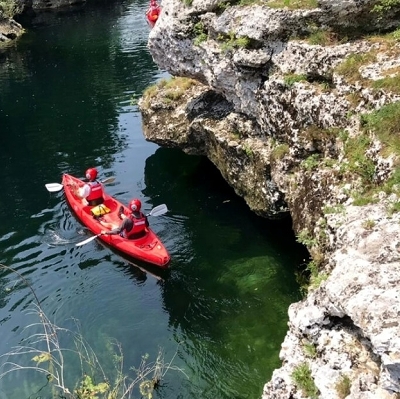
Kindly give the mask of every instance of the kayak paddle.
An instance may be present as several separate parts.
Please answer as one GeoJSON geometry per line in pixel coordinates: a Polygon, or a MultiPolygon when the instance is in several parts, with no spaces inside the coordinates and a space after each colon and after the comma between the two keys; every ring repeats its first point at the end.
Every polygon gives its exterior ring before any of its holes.
{"type": "Polygon", "coordinates": [[[169,211],[167,207],[166,204],[162,204],[153,208],[146,216],[159,216],[164,214],[169,211]]]}
{"type": "MultiPolygon", "coordinates": [[[[57,192],[62,190],[63,189],[63,185],[59,183],[48,183],[44,185],[49,192],[57,192]]],[[[115,181],[115,177],[110,177],[101,181],[102,185],[103,184],[111,183],[115,181]]]]}
{"type": "MultiPolygon", "coordinates": [[[[166,204],[162,204],[153,208],[146,216],[160,216],[164,214],[168,211],[166,204]]],[[[86,244],[92,241],[103,234],[101,233],[98,234],[76,244],[74,245],[78,247],[86,244]]]]}
{"type": "Polygon", "coordinates": [[[98,237],[102,235],[102,233],[101,233],[99,234],[98,234],[94,236],[90,237],[87,239],[76,244],[75,245],[75,246],[79,246],[78,247],[86,244],[92,241],[98,237]]]}

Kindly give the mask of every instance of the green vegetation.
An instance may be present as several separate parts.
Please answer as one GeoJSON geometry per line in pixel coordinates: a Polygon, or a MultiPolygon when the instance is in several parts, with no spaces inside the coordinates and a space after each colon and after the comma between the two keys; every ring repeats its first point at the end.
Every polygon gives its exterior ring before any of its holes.
{"type": "Polygon", "coordinates": [[[282,159],[285,155],[289,153],[289,145],[286,143],[282,144],[280,144],[273,149],[271,153],[271,160],[278,160],[282,159]]]}
{"type": "Polygon", "coordinates": [[[288,74],[284,76],[284,82],[289,88],[293,86],[294,84],[298,82],[307,81],[307,79],[306,75],[290,74],[288,74]]]}
{"type": "Polygon", "coordinates": [[[335,68],[336,73],[341,75],[350,83],[361,82],[366,87],[376,90],[386,90],[400,95],[400,78],[399,76],[400,68],[396,67],[388,69],[383,72],[385,76],[378,80],[364,79],[360,73],[360,67],[376,62],[378,53],[383,51],[392,56],[395,57],[400,55],[400,51],[397,44],[400,39],[400,31],[399,29],[387,35],[376,37],[369,37],[368,40],[373,43],[379,43],[379,49],[375,49],[365,53],[355,53],[350,55],[341,63],[335,68]]]}
{"type": "Polygon", "coordinates": [[[362,227],[367,230],[372,230],[375,226],[376,224],[374,220],[368,219],[364,221],[363,220],[362,227]]]}
{"type": "Polygon", "coordinates": [[[374,192],[370,190],[368,192],[368,190],[365,192],[356,192],[352,193],[353,203],[354,206],[362,206],[370,204],[377,203],[378,199],[374,196],[374,192]]]}
{"type": "Polygon", "coordinates": [[[1,0],[0,3],[0,19],[10,19],[21,12],[22,11],[23,5],[19,2],[15,0],[1,0]]]}
{"type": "Polygon", "coordinates": [[[219,15],[223,13],[223,11],[224,11],[232,5],[231,2],[225,1],[226,2],[222,2],[217,5],[217,14],[219,15]]]}
{"type": "MultiPolygon", "coordinates": [[[[309,44],[315,45],[326,46],[338,44],[340,40],[339,41],[338,35],[334,32],[330,30],[317,29],[312,33],[310,35],[307,40],[309,44]]],[[[341,42],[345,41],[345,38],[342,38],[341,42]]]]}
{"type": "Polygon", "coordinates": [[[372,160],[368,157],[366,152],[371,143],[371,139],[366,135],[362,135],[356,137],[348,138],[344,145],[345,155],[349,163],[341,165],[341,171],[344,172],[349,171],[361,177],[364,186],[369,188],[374,184],[375,166],[372,160]]]}
{"type": "Polygon", "coordinates": [[[389,211],[389,215],[394,214],[392,213],[396,213],[400,211],[400,202],[398,201],[394,203],[390,206],[389,211]]]}
{"type": "Polygon", "coordinates": [[[237,37],[234,32],[229,32],[228,35],[220,34],[218,36],[217,40],[222,43],[221,46],[222,51],[226,52],[231,51],[238,48],[249,48],[251,42],[250,38],[249,38],[245,36],[237,37]]]}
{"type": "Polygon", "coordinates": [[[336,214],[343,213],[345,212],[345,208],[343,204],[337,204],[339,205],[331,206],[326,206],[323,208],[323,212],[325,215],[330,214],[336,214]]]}
{"type": "MultiPolygon", "coordinates": [[[[361,177],[364,188],[363,192],[352,193],[354,200],[353,204],[360,206],[377,202],[377,191],[384,191],[387,195],[397,191],[400,184],[400,165],[396,165],[395,169],[387,180],[383,182],[376,181],[375,172],[375,166],[372,161],[367,155],[366,152],[370,145],[369,133],[374,134],[382,144],[381,155],[387,157],[394,154],[399,160],[400,154],[400,141],[398,133],[400,130],[400,102],[389,104],[369,114],[365,114],[361,116],[361,121],[364,135],[353,138],[348,138],[345,142],[345,154],[349,164],[342,164],[342,172],[349,171],[357,174],[361,177]]],[[[389,212],[396,212],[400,209],[400,204],[394,203],[389,212]]]]}
{"type": "Polygon", "coordinates": [[[321,273],[319,272],[319,268],[317,262],[313,261],[311,261],[307,266],[306,270],[310,273],[310,276],[308,289],[315,289],[319,287],[321,283],[327,279],[328,275],[325,273],[321,273]]]}
{"type": "Polygon", "coordinates": [[[351,382],[350,378],[346,375],[341,375],[340,379],[337,383],[335,387],[336,391],[338,395],[339,399],[344,399],[350,394],[351,388],[351,382]]]}
{"type": "Polygon", "coordinates": [[[235,130],[236,131],[232,131],[230,134],[233,140],[237,140],[241,138],[242,136],[240,132],[235,130]]]}
{"type": "Polygon", "coordinates": [[[313,238],[307,229],[303,229],[305,230],[300,231],[298,235],[297,236],[297,242],[309,248],[315,245],[316,245],[317,241],[315,238],[313,238]]]}
{"type": "MultiPolygon", "coordinates": [[[[350,193],[354,200],[353,205],[360,206],[378,202],[377,195],[379,191],[383,191],[389,195],[394,192],[397,192],[400,185],[400,166],[398,161],[395,161],[395,169],[386,181],[379,181],[376,174],[376,166],[368,154],[372,141],[370,137],[375,136],[381,143],[380,155],[383,157],[395,156],[399,161],[400,158],[400,138],[398,133],[400,132],[400,102],[388,104],[368,114],[361,115],[361,125],[363,134],[355,137],[349,137],[348,133],[344,131],[340,131],[338,137],[343,141],[344,153],[346,161],[340,163],[340,171],[341,175],[352,174],[358,175],[361,179],[362,187],[355,192],[350,193]]],[[[390,212],[399,212],[400,204],[394,203],[391,207],[390,212]]],[[[328,209],[323,212],[328,213],[328,209]]]]}
{"type": "Polygon", "coordinates": [[[336,140],[336,138],[341,136],[343,131],[337,128],[322,128],[316,125],[310,125],[302,133],[307,140],[312,141],[317,141],[336,140]]]}
{"type": "Polygon", "coordinates": [[[390,12],[393,7],[398,6],[400,5],[400,0],[380,0],[374,6],[372,10],[372,12],[377,13],[379,17],[383,17],[386,13],[390,12]]]}
{"type": "Polygon", "coordinates": [[[207,40],[208,39],[208,35],[207,33],[204,25],[203,22],[200,21],[195,24],[193,29],[195,34],[194,45],[198,46],[201,43],[207,40]]]}
{"type": "Polygon", "coordinates": [[[361,121],[365,132],[372,131],[378,138],[384,146],[385,151],[383,155],[387,155],[393,153],[400,156],[400,138],[399,134],[400,130],[400,102],[396,102],[384,106],[378,110],[368,114],[361,115],[361,121]]]}
{"type": "Polygon", "coordinates": [[[305,169],[309,171],[316,169],[320,163],[320,155],[318,154],[313,154],[301,162],[300,166],[305,169]]]}
{"type": "Polygon", "coordinates": [[[397,29],[391,33],[389,35],[394,39],[392,40],[399,41],[400,41],[400,28],[397,29]]]}
{"type": "Polygon", "coordinates": [[[272,8],[282,8],[286,7],[291,10],[304,9],[313,9],[318,7],[318,1],[316,0],[273,0],[268,2],[268,6],[272,8]]]}
{"type": "Polygon", "coordinates": [[[189,78],[181,77],[173,77],[169,79],[161,79],[157,84],[150,86],[144,91],[143,95],[144,107],[146,108],[150,107],[151,101],[161,92],[160,98],[163,102],[168,103],[179,100],[183,96],[184,96],[188,89],[198,84],[197,81],[189,78]]]}
{"type": "Polygon", "coordinates": [[[306,356],[310,357],[311,358],[315,358],[317,355],[317,351],[316,346],[312,343],[308,341],[307,341],[303,343],[303,350],[306,356]]]}
{"type": "Polygon", "coordinates": [[[312,377],[310,368],[307,363],[302,363],[296,367],[293,371],[291,376],[297,388],[301,390],[304,395],[312,399],[318,399],[318,390],[312,377]]]}
{"type": "Polygon", "coordinates": [[[360,67],[369,63],[376,61],[376,56],[375,52],[367,52],[369,53],[358,54],[360,53],[353,54],[349,56],[340,64],[336,67],[335,71],[339,74],[343,76],[348,81],[353,83],[357,81],[363,80],[363,79],[359,71],[360,67]]]}
{"type": "Polygon", "coordinates": [[[252,148],[247,144],[246,143],[243,145],[243,149],[246,154],[249,158],[252,158],[254,155],[252,148]]]}

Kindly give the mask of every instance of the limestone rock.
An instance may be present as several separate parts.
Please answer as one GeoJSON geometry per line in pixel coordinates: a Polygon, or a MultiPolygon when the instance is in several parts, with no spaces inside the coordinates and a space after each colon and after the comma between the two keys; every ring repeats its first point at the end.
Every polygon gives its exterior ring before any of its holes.
{"type": "Polygon", "coordinates": [[[400,284],[400,215],[392,210],[398,207],[400,190],[393,184],[390,193],[376,192],[371,205],[355,206],[355,193],[363,193],[367,165],[374,165],[370,178],[375,186],[382,185],[391,177],[398,161],[398,154],[383,151],[385,144],[370,131],[364,131],[360,117],[400,100],[399,91],[374,87],[374,82],[388,76],[398,76],[400,48],[396,41],[387,37],[368,39],[365,34],[398,28],[400,21],[400,4],[393,3],[390,12],[376,14],[376,0],[318,0],[318,8],[297,10],[269,8],[268,1],[261,5],[221,7],[222,3],[213,0],[195,1],[189,6],[178,0],[163,0],[163,13],[149,37],[148,45],[155,62],[172,75],[195,79],[195,83],[172,106],[163,87],[151,98],[144,98],[140,101],[146,138],[161,145],[180,148],[188,153],[207,156],[221,172],[225,179],[257,214],[275,219],[290,212],[295,232],[307,247],[318,269],[319,284],[311,284],[307,297],[289,308],[289,328],[280,353],[282,367],[274,372],[270,381],[264,387],[263,399],[295,399],[305,397],[291,373],[302,364],[308,367],[320,398],[396,398],[400,393],[400,301],[398,288],[400,284]],[[368,138],[363,154],[366,166],[350,158],[348,143],[357,143],[368,138]],[[333,40],[326,45],[313,44],[310,38],[321,31],[333,40]],[[347,61],[363,59],[350,75],[347,61]],[[343,40],[349,33],[351,40],[343,40]]]}

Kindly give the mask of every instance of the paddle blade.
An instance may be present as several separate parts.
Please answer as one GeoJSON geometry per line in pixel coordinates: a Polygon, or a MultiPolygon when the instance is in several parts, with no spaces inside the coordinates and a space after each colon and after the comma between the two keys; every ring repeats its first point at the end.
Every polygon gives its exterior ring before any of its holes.
{"type": "Polygon", "coordinates": [[[63,185],[58,183],[48,183],[44,185],[49,192],[57,192],[62,190],[63,189],[63,185]]]}
{"type": "Polygon", "coordinates": [[[87,239],[76,244],[74,245],[78,247],[86,244],[92,241],[101,235],[102,234],[98,234],[96,235],[91,237],[87,239]]]}
{"type": "Polygon", "coordinates": [[[109,183],[113,183],[114,182],[116,178],[114,177],[111,177],[107,178],[101,181],[101,183],[105,184],[109,183]]]}
{"type": "Polygon", "coordinates": [[[162,204],[153,208],[147,216],[159,216],[164,214],[169,211],[167,207],[166,204],[162,204]]]}

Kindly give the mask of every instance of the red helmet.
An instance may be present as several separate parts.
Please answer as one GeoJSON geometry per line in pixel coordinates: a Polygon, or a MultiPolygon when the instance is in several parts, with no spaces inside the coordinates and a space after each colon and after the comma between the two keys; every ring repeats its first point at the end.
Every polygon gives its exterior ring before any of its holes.
{"type": "Polygon", "coordinates": [[[95,168],[89,168],[85,173],[86,178],[89,180],[95,180],[98,174],[97,169],[95,168]]]}
{"type": "Polygon", "coordinates": [[[140,211],[141,209],[141,201],[138,199],[132,199],[129,204],[129,208],[132,212],[136,211],[140,211]]]}

